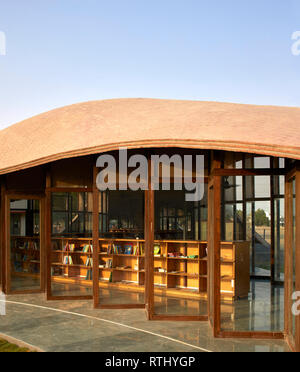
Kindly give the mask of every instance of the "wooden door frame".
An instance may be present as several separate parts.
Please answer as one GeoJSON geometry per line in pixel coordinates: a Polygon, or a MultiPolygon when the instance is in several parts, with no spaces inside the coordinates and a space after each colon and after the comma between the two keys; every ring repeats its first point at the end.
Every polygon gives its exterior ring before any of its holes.
{"type": "MultiPolygon", "coordinates": [[[[264,175],[268,176],[281,175],[285,175],[286,171],[282,169],[222,169],[221,164],[220,153],[214,151],[214,159],[212,165],[210,183],[210,187],[213,187],[213,192],[214,230],[214,247],[209,251],[214,252],[214,273],[212,273],[214,280],[214,295],[213,322],[212,326],[214,335],[217,338],[242,338],[249,339],[253,338],[260,339],[284,339],[285,335],[284,331],[280,332],[250,331],[226,331],[222,330],[221,317],[221,297],[220,286],[221,276],[220,267],[221,262],[220,258],[221,242],[221,205],[222,177],[227,176],[260,176],[264,175]]],[[[271,251],[271,257],[273,255],[271,251]]]]}
{"type": "Polygon", "coordinates": [[[11,192],[7,191],[4,196],[2,200],[4,204],[2,207],[3,209],[2,215],[4,216],[5,221],[2,238],[3,240],[5,263],[5,271],[4,275],[5,279],[5,292],[7,295],[16,294],[25,294],[44,293],[46,288],[46,255],[45,232],[45,195],[40,193],[36,194],[19,192],[21,193],[11,192]],[[35,290],[23,290],[11,291],[11,267],[10,226],[10,202],[12,199],[17,200],[39,200],[40,212],[40,273],[40,288],[35,290]]]}
{"type": "Polygon", "coordinates": [[[46,254],[46,295],[48,301],[69,301],[92,300],[94,295],[76,296],[54,296],[52,293],[52,287],[51,264],[52,256],[51,251],[52,229],[51,230],[52,222],[52,205],[51,201],[53,193],[89,193],[94,191],[90,188],[71,188],[67,187],[59,188],[51,188],[51,175],[48,169],[46,176],[46,188],[45,207],[45,217],[44,215],[46,230],[45,228],[46,254]]]}
{"type": "Polygon", "coordinates": [[[286,220],[285,224],[286,228],[285,253],[285,273],[286,277],[285,284],[285,334],[286,340],[292,350],[295,351],[300,352],[300,316],[296,316],[295,331],[295,339],[292,334],[291,323],[291,307],[294,301],[290,298],[291,292],[291,283],[290,281],[293,269],[292,251],[293,249],[292,243],[293,237],[293,188],[292,182],[295,178],[296,186],[296,227],[295,241],[296,251],[295,259],[296,261],[296,291],[300,292],[300,207],[299,203],[300,197],[300,168],[298,164],[286,177],[285,202],[285,206],[286,220]]]}

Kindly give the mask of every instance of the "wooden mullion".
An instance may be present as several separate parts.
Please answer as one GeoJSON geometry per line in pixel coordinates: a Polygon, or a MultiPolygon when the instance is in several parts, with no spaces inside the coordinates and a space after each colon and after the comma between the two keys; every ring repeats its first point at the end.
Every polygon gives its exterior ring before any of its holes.
{"type": "Polygon", "coordinates": [[[214,300],[214,333],[215,337],[220,333],[221,329],[221,290],[220,283],[221,279],[220,264],[220,254],[221,232],[221,177],[215,177],[214,188],[214,194],[213,198],[214,202],[214,248],[214,289],[215,293],[214,300]]]}
{"type": "Polygon", "coordinates": [[[274,176],[271,176],[270,181],[270,185],[271,193],[270,191],[271,199],[270,197],[271,207],[270,213],[271,215],[271,242],[270,253],[271,273],[271,284],[273,285],[275,281],[275,206],[274,202],[275,204],[274,192],[275,194],[274,176]]]}
{"type": "Polygon", "coordinates": [[[100,302],[99,291],[99,211],[99,191],[97,187],[96,182],[98,171],[96,164],[93,168],[93,291],[94,307],[97,308],[100,302]]]}
{"type": "Polygon", "coordinates": [[[52,262],[51,249],[51,219],[52,221],[51,212],[51,194],[50,190],[51,184],[51,174],[49,168],[46,173],[46,186],[45,209],[45,227],[46,225],[45,232],[45,238],[46,246],[45,244],[46,256],[46,290],[47,300],[51,299],[52,295],[52,287],[51,266],[52,262]]]}
{"type": "Polygon", "coordinates": [[[154,240],[154,190],[152,190],[151,178],[152,164],[151,159],[149,154],[148,157],[148,190],[145,191],[145,252],[145,290],[146,308],[148,319],[151,320],[155,312],[154,305],[154,258],[153,254],[154,240]]]}
{"type": "Polygon", "coordinates": [[[5,224],[4,239],[5,243],[6,259],[6,288],[7,294],[10,294],[11,290],[11,260],[10,239],[10,219],[9,210],[10,212],[9,198],[6,194],[4,200],[4,212],[6,222],[5,224]]]}
{"type": "Polygon", "coordinates": [[[7,291],[7,263],[6,244],[6,217],[5,213],[6,209],[5,196],[6,190],[5,183],[5,179],[6,178],[2,177],[1,182],[1,264],[2,286],[2,290],[6,295],[7,291]]]}
{"type": "MultiPolygon", "coordinates": [[[[297,168],[296,179],[296,234],[295,239],[296,253],[295,257],[296,263],[296,291],[300,293],[300,170],[298,169],[297,168]]],[[[300,353],[300,315],[299,315],[297,316],[296,317],[296,328],[295,343],[296,351],[300,353]]]]}
{"type": "Polygon", "coordinates": [[[286,175],[285,184],[285,302],[284,300],[285,308],[285,313],[284,317],[285,319],[284,324],[285,322],[285,331],[286,337],[289,337],[291,332],[290,327],[290,307],[291,303],[290,294],[290,279],[291,271],[290,273],[291,265],[291,255],[292,233],[292,221],[291,217],[292,213],[291,202],[291,184],[290,179],[286,175]]]}

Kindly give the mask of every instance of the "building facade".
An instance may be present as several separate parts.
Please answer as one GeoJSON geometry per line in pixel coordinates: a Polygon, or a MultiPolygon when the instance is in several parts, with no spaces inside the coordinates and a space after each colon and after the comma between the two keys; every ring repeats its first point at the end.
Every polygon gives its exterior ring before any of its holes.
{"type": "Polygon", "coordinates": [[[0,132],[2,154],[0,162],[1,186],[1,290],[8,295],[45,292],[48,300],[93,300],[95,308],[121,309],[143,308],[149,320],[209,321],[215,337],[286,339],[293,351],[300,351],[300,320],[299,316],[300,278],[300,137],[299,133],[300,109],[212,103],[139,99],[126,99],[85,103],[58,109],[25,121],[0,132]],[[99,176],[106,168],[109,158],[115,161],[115,185],[109,189],[99,189],[99,176]],[[201,161],[201,198],[186,198],[198,181],[197,156],[201,161]],[[153,182],[155,160],[169,159],[166,175],[161,164],[153,182]],[[185,177],[185,159],[192,160],[188,183],[185,177]],[[147,167],[148,173],[136,172],[143,158],[147,167]],[[126,168],[122,168],[120,150],[126,153],[126,168]],[[139,186],[134,189],[127,186],[134,179],[139,186]]]}

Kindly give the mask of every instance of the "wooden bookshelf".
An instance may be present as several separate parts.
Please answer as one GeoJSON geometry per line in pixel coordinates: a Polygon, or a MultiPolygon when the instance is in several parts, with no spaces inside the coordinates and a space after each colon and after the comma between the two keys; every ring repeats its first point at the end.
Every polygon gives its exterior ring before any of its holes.
{"type": "MultiPolygon", "coordinates": [[[[187,241],[155,241],[154,250],[154,294],[189,299],[207,299],[208,268],[207,251],[207,242],[187,241]]],[[[114,288],[126,291],[143,292],[145,283],[145,241],[130,239],[99,239],[99,287],[104,288],[114,288]]],[[[57,282],[72,283],[79,282],[83,285],[92,286],[92,259],[93,253],[92,238],[52,238],[51,247],[51,270],[52,280],[57,282]],[[71,261],[65,261],[67,257],[71,257],[71,261]],[[88,246],[87,252],[82,251],[88,246]]],[[[221,242],[221,288],[222,300],[233,302],[235,299],[248,296],[250,284],[249,254],[250,242],[221,242]]]]}
{"type": "Polygon", "coordinates": [[[93,250],[92,239],[86,238],[52,238],[51,243],[51,276],[53,281],[62,281],[62,279],[71,279],[66,282],[79,281],[87,281],[91,286],[92,282],[93,250]]]}
{"type": "Polygon", "coordinates": [[[40,245],[40,237],[31,237],[11,236],[11,270],[12,274],[16,276],[20,275],[24,275],[39,276],[41,268],[40,245]]]}
{"type": "Polygon", "coordinates": [[[99,239],[99,280],[101,286],[101,282],[107,282],[111,284],[115,283],[124,284],[134,284],[137,286],[144,286],[145,282],[145,258],[144,254],[145,250],[145,240],[114,239],[99,239]]]}
{"type": "MultiPolygon", "coordinates": [[[[171,297],[189,298],[194,297],[207,297],[207,242],[167,241],[155,241],[154,250],[154,282],[156,294],[164,294],[171,297]]],[[[144,254],[145,240],[100,239],[99,244],[100,249],[99,256],[100,265],[99,269],[100,287],[109,287],[132,291],[143,291],[145,282],[145,259],[144,254]],[[131,247],[131,254],[123,254],[126,248],[131,247]]]]}
{"type": "Polygon", "coordinates": [[[249,297],[248,296],[250,289],[250,242],[241,241],[239,242],[221,242],[221,293],[223,301],[232,301],[241,298],[249,297]]]}

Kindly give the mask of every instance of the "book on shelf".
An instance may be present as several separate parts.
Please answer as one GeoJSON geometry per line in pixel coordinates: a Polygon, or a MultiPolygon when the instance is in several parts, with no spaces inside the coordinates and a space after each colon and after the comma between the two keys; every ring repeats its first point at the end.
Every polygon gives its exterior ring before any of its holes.
{"type": "Polygon", "coordinates": [[[154,244],[154,256],[160,256],[161,252],[161,248],[160,244],[154,244]]]}
{"type": "Polygon", "coordinates": [[[144,256],[145,253],[144,246],[143,244],[140,244],[139,249],[139,255],[144,256]]]}
{"type": "Polygon", "coordinates": [[[90,268],[87,272],[85,280],[93,280],[93,274],[91,269],[90,268]]]}
{"type": "Polygon", "coordinates": [[[93,258],[87,258],[85,265],[86,266],[93,266],[93,258]]]}
{"type": "Polygon", "coordinates": [[[112,259],[108,259],[110,260],[107,260],[105,267],[106,268],[110,268],[108,269],[112,268],[112,259]]]}
{"type": "Polygon", "coordinates": [[[133,251],[133,255],[135,256],[139,255],[139,245],[135,245],[137,246],[134,246],[133,251]]]}
{"type": "Polygon", "coordinates": [[[131,244],[126,244],[124,247],[124,254],[127,255],[132,255],[133,253],[133,244],[129,243],[131,244]]]}
{"type": "Polygon", "coordinates": [[[93,253],[93,245],[87,244],[88,245],[84,245],[82,248],[82,252],[85,253],[93,253]]]}
{"type": "Polygon", "coordinates": [[[71,256],[65,256],[63,260],[63,264],[66,265],[73,265],[73,260],[71,256]]]}
{"type": "Polygon", "coordinates": [[[124,250],[122,246],[120,245],[113,244],[113,254],[123,254],[124,252],[124,250]]]}
{"type": "Polygon", "coordinates": [[[75,244],[69,244],[69,250],[70,252],[74,252],[75,250],[75,244]]]}

